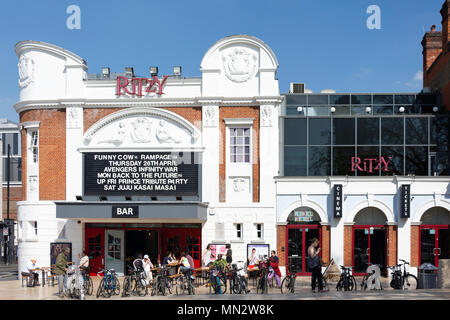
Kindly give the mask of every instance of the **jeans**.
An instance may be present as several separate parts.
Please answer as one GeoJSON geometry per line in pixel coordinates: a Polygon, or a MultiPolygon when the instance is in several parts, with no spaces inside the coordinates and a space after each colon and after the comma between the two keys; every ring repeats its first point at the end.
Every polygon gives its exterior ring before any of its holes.
{"type": "Polygon", "coordinates": [[[65,289],[66,285],[67,277],[66,275],[58,275],[58,293],[59,295],[64,294],[65,289]]]}
{"type": "Polygon", "coordinates": [[[269,284],[274,275],[277,283],[278,288],[279,287],[281,287],[281,282],[280,278],[275,272],[271,271],[270,273],[269,271],[268,280],[269,284]]]}
{"type": "Polygon", "coordinates": [[[312,290],[315,290],[316,284],[316,278],[318,281],[319,291],[322,291],[323,289],[323,280],[320,266],[315,266],[317,267],[312,268],[312,275],[311,284],[312,290]]]}

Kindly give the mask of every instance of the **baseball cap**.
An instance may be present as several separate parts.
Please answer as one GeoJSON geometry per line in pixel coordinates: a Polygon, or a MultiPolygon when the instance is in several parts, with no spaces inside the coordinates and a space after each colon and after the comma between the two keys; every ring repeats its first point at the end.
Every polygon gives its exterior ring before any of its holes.
{"type": "Polygon", "coordinates": [[[149,257],[146,253],[146,255],[144,255],[144,259],[149,259],[149,257]]]}

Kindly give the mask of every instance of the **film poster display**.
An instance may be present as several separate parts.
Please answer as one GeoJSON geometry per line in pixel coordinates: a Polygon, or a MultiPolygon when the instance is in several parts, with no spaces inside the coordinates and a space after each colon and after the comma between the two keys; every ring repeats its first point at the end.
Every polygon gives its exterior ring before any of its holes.
{"type": "Polygon", "coordinates": [[[198,196],[199,172],[199,154],[194,152],[161,152],[93,153],[84,153],[84,195],[93,196],[106,195],[117,196],[129,195],[166,196],[198,196]]]}
{"type": "Polygon", "coordinates": [[[69,248],[69,255],[67,258],[67,262],[72,262],[72,243],[54,242],[56,243],[50,243],[50,251],[51,265],[54,265],[56,261],[57,256],[66,248],[69,248]]]}
{"type": "Polygon", "coordinates": [[[223,257],[225,257],[227,251],[226,244],[212,244],[210,245],[211,251],[211,261],[215,261],[217,258],[218,254],[222,254],[223,257]]]}
{"type": "Polygon", "coordinates": [[[265,258],[270,257],[270,245],[268,244],[247,244],[247,258],[249,258],[253,249],[255,249],[257,258],[261,261],[262,260],[265,258]]]}

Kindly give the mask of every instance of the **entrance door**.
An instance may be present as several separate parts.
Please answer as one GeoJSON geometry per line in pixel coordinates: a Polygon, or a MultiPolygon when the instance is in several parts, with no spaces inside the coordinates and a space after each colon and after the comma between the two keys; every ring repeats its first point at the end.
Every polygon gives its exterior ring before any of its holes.
{"type": "Polygon", "coordinates": [[[353,259],[354,275],[361,275],[365,273],[369,264],[376,264],[381,265],[381,271],[383,274],[386,270],[386,252],[387,254],[386,246],[387,236],[385,226],[353,226],[353,259]]]}
{"type": "Polygon", "coordinates": [[[169,228],[164,230],[163,237],[163,257],[165,257],[167,251],[173,251],[177,255],[184,251],[192,256],[194,263],[194,267],[196,268],[200,267],[201,263],[201,254],[200,250],[201,244],[201,228],[169,228]]]}
{"type": "Polygon", "coordinates": [[[438,267],[439,263],[439,259],[449,259],[450,255],[450,230],[448,225],[433,225],[429,226],[425,225],[426,226],[421,226],[420,239],[421,248],[420,251],[420,263],[430,263],[438,267]]]}
{"type": "Polygon", "coordinates": [[[94,274],[100,271],[104,268],[104,229],[100,228],[85,228],[85,249],[89,258],[90,273],[94,274]]]}
{"type": "Polygon", "coordinates": [[[289,271],[298,275],[309,275],[311,272],[308,266],[307,250],[312,241],[313,237],[318,239],[321,247],[321,231],[319,225],[288,225],[287,240],[287,247],[288,265],[289,271]]]}
{"type": "Polygon", "coordinates": [[[114,269],[118,275],[124,275],[124,230],[106,230],[105,234],[105,238],[106,258],[105,265],[106,269],[114,269]]]}

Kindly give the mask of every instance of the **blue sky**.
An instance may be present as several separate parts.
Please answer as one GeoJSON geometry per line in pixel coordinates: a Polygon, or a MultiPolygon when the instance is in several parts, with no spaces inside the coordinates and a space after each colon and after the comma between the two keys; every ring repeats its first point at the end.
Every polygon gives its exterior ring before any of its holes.
{"type": "Polygon", "coordinates": [[[14,51],[14,45],[21,40],[35,40],[53,43],[77,54],[87,60],[90,73],[99,73],[102,66],[109,66],[114,71],[123,71],[125,66],[133,66],[137,74],[146,75],[150,65],[158,65],[161,73],[170,73],[173,65],[182,65],[184,76],[200,76],[199,66],[203,55],[209,47],[222,37],[234,34],[248,34],[260,38],[270,46],[277,56],[279,63],[278,77],[282,94],[288,91],[290,82],[305,82],[307,87],[318,93],[323,89],[334,89],[338,92],[408,92],[421,90],[422,48],[420,43],[424,33],[434,23],[441,30],[441,18],[439,12],[444,0],[320,0],[191,0],[132,0],[128,1],[110,0],[81,1],[71,0],[31,0],[13,1],[2,1],[0,12],[0,116],[16,121],[18,117],[12,106],[18,100],[17,69],[17,58],[14,51]],[[67,7],[74,4],[81,8],[81,30],[70,30],[66,27],[67,7]],[[370,30],[366,27],[367,9],[371,5],[378,5],[381,9],[381,30],[370,30]]]}

